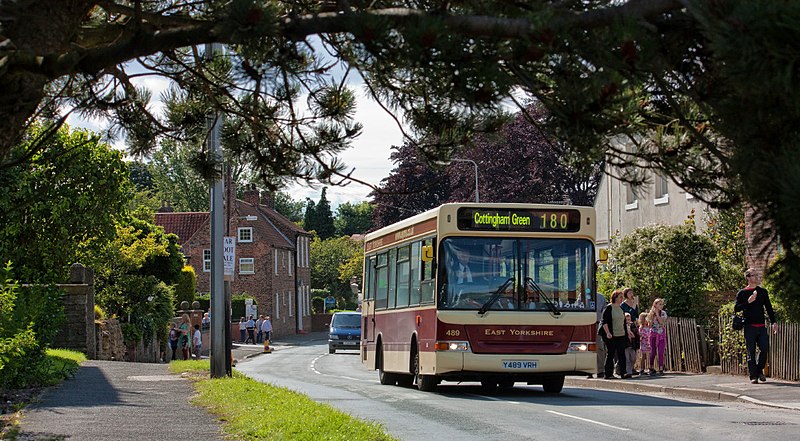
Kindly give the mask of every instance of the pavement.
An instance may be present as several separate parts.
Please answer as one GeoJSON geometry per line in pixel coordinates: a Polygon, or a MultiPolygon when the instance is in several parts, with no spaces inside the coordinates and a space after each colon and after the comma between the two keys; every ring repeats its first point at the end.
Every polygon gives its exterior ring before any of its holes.
{"type": "MultiPolygon", "coordinates": [[[[87,361],[74,377],[47,391],[37,401],[23,410],[18,439],[123,440],[202,439],[206,441],[222,439],[219,422],[202,408],[190,406],[189,401],[194,392],[189,380],[179,375],[169,374],[166,364],[133,363],[112,361],[87,361]]],[[[645,376],[624,380],[589,379],[568,376],[565,386],[639,393],[659,393],[702,401],[738,401],[763,406],[800,411],[800,382],[788,382],[769,379],[766,383],[751,384],[747,377],[716,374],[667,373],[662,376],[645,376]]],[[[294,346],[314,344],[326,338],[325,333],[312,333],[281,338],[272,343],[273,350],[278,351],[294,346]]],[[[240,363],[257,356],[271,356],[263,352],[263,345],[234,344],[232,354],[236,362],[240,363]]]]}

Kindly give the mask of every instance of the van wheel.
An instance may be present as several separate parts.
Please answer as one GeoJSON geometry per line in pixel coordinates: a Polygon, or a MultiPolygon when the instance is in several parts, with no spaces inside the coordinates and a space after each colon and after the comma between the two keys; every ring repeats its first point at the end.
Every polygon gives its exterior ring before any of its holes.
{"type": "Polygon", "coordinates": [[[551,393],[555,394],[561,392],[565,381],[565,375],[560,376],[551,378],[544,381],[542,385],[545,393],[551,393]]]}
{"type": "Polygon", "coordinates": [[[414,380],[416,383],[417,387],[420,391],[431,392],[435,391],[438,383],[436,376],[430,375],[421,375],[420,371],[419,352],[417,348],[414,352],[414,380]]]}
{"type": "Polygon", "coordinates": [[[383,385],[396,385],[397,379],[395,375],[384,371],[384,361],[382,345],[378,348],[376,364],[378,365],[379,382],[383,385]]]}
{"type": "Polygon", "coordinates": [[[329,354],[333,354],[337,351],[334,348],[330,347],[329,348],[329,354]]]}

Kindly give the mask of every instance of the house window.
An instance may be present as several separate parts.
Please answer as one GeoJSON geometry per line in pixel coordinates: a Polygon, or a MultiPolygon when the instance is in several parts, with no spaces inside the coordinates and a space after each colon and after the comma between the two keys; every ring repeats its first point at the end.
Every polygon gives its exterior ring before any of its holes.
{"type": "Polygon", "coordinates": [[[288,272],[289,276],[292,276],[292,265],[293,267],[292,260],[292,253],[291,251],[287,251],[289,258],[287,259],[289,263],[288,268],[288,272]]]}
{"type": "Polygon", "coordinates": [[[253,242],[253,227],[243,227],[238,229],[238,243],[248,243],[253,242]]]}
{"type": "Polygon", "coordinates": [[[276,319],[276,320],[280,318],[280,306],[279,301],[280,297],[279,293],[275,293],[274,298],[274,303],[273,301],[274,308],[273,315],[276,319]]]}
{"type": "Polygon", "coordinates": [[[255,274],[254,258],[239,258],[239,274],[255,274]]]}
{"type": "Polygon", "coordinates": [[[281,256],[281,268],[285,268],[286,266],[286,252],[285,250],[281,250],[280,254],[281,256]]]}
{"type": "Polygon", "coordinates": [[[656,175],[655,186],[655,195],[654,204],[657,205],[669,204],[668,179],[666,176],[656,175]]]}
{"type": "Polygon", "coordinates": [[[626,201],[625,210],[633,210],[638,209],[638,198],[631,184],[625,183],[626,195],[626,201]]]}
{"type": "Polygon", "coordinates": [[[278,249],[274,249],[274,274],[277,275],[278,275],[278,249]]]}
{"type": "Polygon", "coordinates": [[[292,301],[293,294],[291,291],[287,293],[287,297],[289,302],[289,309],[288,307],[289,314],[287,314],[291,317],[293,316],[293,312],[292,301]]]}
{"type": "Polygon", "coordinates": [[[203,252],[203,272],[210,272],[211,268],[211,250],[209,249],[204,249],[203,252]]]}

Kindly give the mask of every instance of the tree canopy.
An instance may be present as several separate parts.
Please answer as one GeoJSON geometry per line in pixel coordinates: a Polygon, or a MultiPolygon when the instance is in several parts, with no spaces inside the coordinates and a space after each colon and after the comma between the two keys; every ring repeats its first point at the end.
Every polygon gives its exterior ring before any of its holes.
{"type": "MultiPolygon", "coordinates": [[[[539,106],[529,106],[495,134],[477,136],[457,158],[472,161],[477,165],[478,180],[477,184],[481,202],[561,203],[565,202],[577,205],[592,205],[597,191],[600,173],[600,163],[596,163],[581,171],[569,167],[560,160],[560,147],[547,137],[536,123],[542,121],[544,113],[539,106]]],[[[370,196],[376,208],[373,213],[375,226],[384,226],[447,202],[474,201],[476,188],[475,166],[468,162],[452,162],[446,166],[432,167],[421,160],[418,150],[409,144],[394,148],[390,158],[398,165],[370,196]]]]}
{"type": "MultiPolygon", "coordinates": [[[[629,183],[641,182],[651,169],[672,177],[679,186],[716,207],[747,201],[773,223],[795,277],[800,281],[800,171],[796,160],[800,134],[794,127],[800,116],[797,64],[800,34],[800,3],[769,0],[570,0],[551,2],[384,0],[371,1],[231,0],[190,1],[64,0],[20,0],[0,5],[0,157],[5,164],[23,161],[47,145],[35,140],[23,151],[12,151],[36,120],[64,121],[64,107],[93,117],[110,116],[124,132],[132,153],[147,153],[163,136],[200,142],[207,134],[183,130],[217,110],[232,116],[226,132],[240,137],[233,153],[250,163],[265,181],[288,175],[337,183],[351,175],[336,157],[362,130],[353,119],[354,94],[348,85],[350,77],[361,76],[371,94],[414,126],[415,135],[436,135],[419,144],[426,159],[451,157],[476,132],[495,130],[505,118],[499,104],[521,89],[542,102],[550,113],[547,125],[563,143],[562,159],[580,166],[607,159],[629,183]],[[165,120],[149,111],[150,92],[135,85],[135,79],[151,73],[175,81],[172,93],[203,98],[179,120],[165,120]],[[222,43],[225,50],[214,57],[206,56],[204,44],[222,43]]],[[[219,172],[201,144],[195,165],[210,174],[219,172]]]]}

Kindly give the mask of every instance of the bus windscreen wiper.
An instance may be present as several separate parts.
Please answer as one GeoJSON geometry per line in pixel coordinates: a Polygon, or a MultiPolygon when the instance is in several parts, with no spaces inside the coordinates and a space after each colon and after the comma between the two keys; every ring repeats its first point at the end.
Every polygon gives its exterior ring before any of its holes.
{"type": "Polygon", "coordinates": [[[486,313],[491,306],[499,299],[505,290],[509,283],[513,282],[515,278],[508,278],[492,295],[481,307],[477,312],[482,315],[486,313]]]}
{"type": "Polygon", "coordinates": [[[550,309],[554,315],[560,315],[561,313],[558,308],[552,300],[545,294],[534,280],[530,277],[526,277],[525,280],[528,285],[541,297],[543,298],[550,309]]]}

